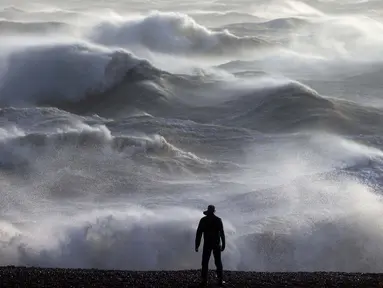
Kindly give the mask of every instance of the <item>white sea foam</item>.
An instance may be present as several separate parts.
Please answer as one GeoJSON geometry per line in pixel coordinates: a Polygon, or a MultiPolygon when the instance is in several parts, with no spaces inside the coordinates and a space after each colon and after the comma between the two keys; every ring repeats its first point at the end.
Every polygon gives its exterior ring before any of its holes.
{"type": "MultiPolygon", "coordinates": [[[[383,266],[381,176],[382,167],[381,112],[369,100],[380,101],[381,81],[381,15],[354,3],[322,1],[257,1],[252,5],[242,2],[177,2],[177,12],[171,12],[173,3],[112,2],[108,8],[101,2],[75,2],[32,5],[20,1],[0,10],[0,169],[0,265],[21,265],[146,270],[199,268],[201,255],[194,252],[195,229],[204,208],[211,203],[216,205],[218,215],[222,216],[227,234],[227,249],[223,255],[224,269],[268,271],[314,270],[379,272],[383,266]],[[241,35],[220,26],[233,24],[241,35]],[[259,39],[264,39],[268,45],[266,50],[259,39]],[[38,24],[32,29],[28,25],[37,20],[38,24]],[[35,105],[53,106],[46,109],[35,105]]],[[[371,7],[381,7],[380,3],[367,1],[371,7]]]]}

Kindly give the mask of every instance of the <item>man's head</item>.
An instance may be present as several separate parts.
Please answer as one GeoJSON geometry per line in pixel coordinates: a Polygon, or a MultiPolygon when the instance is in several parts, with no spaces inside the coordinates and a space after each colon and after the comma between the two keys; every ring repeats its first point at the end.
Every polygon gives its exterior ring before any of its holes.
{"type": "Polygon", "coordinates": [[[215,206],[213,205],[209,205],[206,211],[203,212],[203,214],[207,215],[211,215],[215,213],[215,206]]]}

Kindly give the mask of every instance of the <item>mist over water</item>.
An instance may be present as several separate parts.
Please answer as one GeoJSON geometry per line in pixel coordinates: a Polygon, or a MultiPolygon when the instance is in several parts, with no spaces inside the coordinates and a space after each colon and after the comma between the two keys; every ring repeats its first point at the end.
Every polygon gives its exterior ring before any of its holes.
{"type": "Polygon", "coordinates": [[[200,254],[194,252],[195,229],[206,205],[214,204],[223,220],[227,238],[227,247],[223,255],[224,269],[267,271],[346,271],[379,272],[383,266],[383,204],[382,200],[383,142],[382,59],[383,5],[380,1],[301,1],[277,0],[198,2],[183,1],[115,1],[107,5],[101,1],[30,2],[20,1],[2,1],[0,12],[0,265],[148,270],[200,268],[200,254]]]}

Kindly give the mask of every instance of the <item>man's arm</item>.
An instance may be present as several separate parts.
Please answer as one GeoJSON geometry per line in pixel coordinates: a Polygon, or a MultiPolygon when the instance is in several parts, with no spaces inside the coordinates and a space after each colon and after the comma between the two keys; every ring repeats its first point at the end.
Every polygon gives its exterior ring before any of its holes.
{"type": "Polygon", "coordinates": [[[221,247],[221,251],[224,251],[225,249],[225,235],[222,221],[220,218],[220,236],[222,245],[221,247]]]}
{"type": "Polygon", "coordinates": [[[200,245],[201,240],[203,231],[203,220],[201,219],[198,226],[196,233],[195,242],[195,249],[197,252],[200,245]]]}

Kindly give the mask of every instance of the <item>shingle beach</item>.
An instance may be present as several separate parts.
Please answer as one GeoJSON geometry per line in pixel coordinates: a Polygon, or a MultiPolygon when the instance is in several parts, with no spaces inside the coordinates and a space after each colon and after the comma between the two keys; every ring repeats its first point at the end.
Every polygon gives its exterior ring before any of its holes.
{"type": "MultiPolygon", "coordinates": [[[[143,272],[82,269],[68,269],[36,268],[14,267],[0,267],[0,287],[29,287],[34,288],[47,287],[51,288],[90,287],[177,287],[199,287],[199,270],[175,271],[155,271],[143,272]]],[[[239,272],[225,271],[225,278],[226,282],[225,287],[383,287],[383,274],[344,273],[330,272],[300,273],[274,273],[252,272],[239,272]]],[[[211,281],[208,287],[216,287],[213,272],[210,274],[211,281]]]]}

